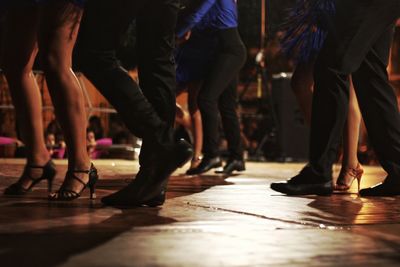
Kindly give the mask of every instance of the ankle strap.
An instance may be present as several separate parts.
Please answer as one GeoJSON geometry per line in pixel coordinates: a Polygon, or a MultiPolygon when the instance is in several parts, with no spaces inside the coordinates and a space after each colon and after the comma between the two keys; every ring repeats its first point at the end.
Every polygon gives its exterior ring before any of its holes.
{"type": "Polygon", "coordinates": [[[66,175],[76,180],[85,186],[88,184],[86,183],[80,179],[80,178],[75,175],[75,173],[83,173],[91,175],[90,174],[94,171],[94,167],[92,162],[89,170],[68,170],[66,175]]]}
{"type": "Polygon", "coordinates": [[[69,170],[66,172],[71,173],[84,173],[89,174],[92,170],[93,172],[94,166],[92,162],[88,170],[69,170]]]}
{"type": "Polygon", "coordinates": [[[86,186],[86,183],[81,179],[74,174],[75,173],[87,173],[87,174],[91,171],[89,170],[68,170],[67,173],[67,177],[72,178],[76,180],[82,184],[82,185],[86,186]]]}
{"type": "Polygon", "coordinates": [[[91,170],[90,169],[88,170],[68,170],[67,172],[72,174],[75,173],[86,173],[86,174],[90,173],[91,170]]]}

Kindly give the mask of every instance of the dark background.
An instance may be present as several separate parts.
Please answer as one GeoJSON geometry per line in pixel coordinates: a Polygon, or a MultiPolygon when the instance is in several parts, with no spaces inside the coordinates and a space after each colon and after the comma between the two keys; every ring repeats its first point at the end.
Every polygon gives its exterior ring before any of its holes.
{"type": "MultiPolygon", "coordinates": [[[[242,38],[248,48],[258,47],[260,42],[260,32],[261,10],[261,0],[238,0],[239,20],[239,29],[241,33],[242,38]]],[[[266,13],[269,39],[273,36],[279,28],[283,21],[286,16],[287,11],[288,7],[292,6],[296,0],[266,0],[267,11],[266,13]]]]}

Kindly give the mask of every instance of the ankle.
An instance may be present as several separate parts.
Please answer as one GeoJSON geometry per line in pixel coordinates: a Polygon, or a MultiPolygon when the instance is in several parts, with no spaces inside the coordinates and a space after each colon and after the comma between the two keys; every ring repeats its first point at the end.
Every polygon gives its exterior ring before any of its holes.
{"type": "Polygon", "coordinates": [[[196,155],[195,157],[194,155],[191,161],[194,162],[200,162],[203,157],[200,155],[196,155]]]}
{"type": "Polygon", "coordinates": [[[343,163],[342,161],[342,165],[341,169],[343,170],[352,169],[357,169],[360,165],[358,161],[354,161],[348,162],[349,161],[344,161],[343,163]]]}
{"type": "Polygon", "coordinates": [[[41,154],[37,154],[31,157],[28,157],[27,160],[27,165],[42,166],[46,165],[47,163],[51,158],[49,154],[48,153],[45,153],[41,154]]]}
{"type": "Polygon", "coordinates": [[[81,171],[89,170],[91,166],[91,162],[90,159],[87,159],[87,160],[71,163],[68,165],[68,169],[72,171],[77,170],[83,170],[81,171]]]}

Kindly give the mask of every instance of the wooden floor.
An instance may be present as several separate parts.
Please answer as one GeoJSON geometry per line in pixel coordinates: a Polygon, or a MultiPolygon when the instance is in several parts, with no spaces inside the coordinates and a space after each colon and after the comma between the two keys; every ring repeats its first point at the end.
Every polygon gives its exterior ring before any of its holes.
{"type": "MultiPolygon", "coordinates": [[[[211,173],[201,177],[187,177],[183,175],[184,169],[178,171],[171,179],[166,204],[161,208],[137,208],[121,210],[102,206],[99,199],[90,202],[87,195],[75,202],[48,203],[44,184],[24,198],[0,197],[0,266],[40,266],[103,267],[136,266],[325,266],[400,266],[400,198],[360,198],[355,194],[335,194],[330,197],[289,197],[278,194],[269,189],[269,183],[290,177],[300,170],[302,164],[248,163],[246,172],[226,179],[211,173]]],[[[98,198],[102,197],[125,185],[138,169],[137,161],[95,161],[101,176],[98,187],[98,198]]],[[[0,191],[16,180],[23,168],[23,160],[0,159],[0,191]]],[[[368,186],[381,180],[385,174],[379,167],[367,167],[362,187],[368,186]]],[[[66,161],[57,161],[59,185],[65,173],[66,161]]]]}

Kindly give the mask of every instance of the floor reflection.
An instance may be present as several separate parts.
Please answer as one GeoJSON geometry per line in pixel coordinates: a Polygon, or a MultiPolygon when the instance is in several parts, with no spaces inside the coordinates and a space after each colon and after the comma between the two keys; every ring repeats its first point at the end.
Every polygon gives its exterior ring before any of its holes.
{"type": "MultiPolygon", "coordinates": [[[[329,197],[289,197],[274,193],[269,188],[269,184],[297,173],[301,164],[248,164],[248,171],[228,178],[210,173],[203,176],[188,177],[179,172],[172,177],[169,184],[166,204],[159,208],[142,208],[118,209],[105,207],[100,203],[100,198],[128,184],[137,170],[137,162],[100,162],[95,163],[101,174],[97,192],[98,199],[90,201],[86,191],[82,198],[72,202],[51,202],[47,200],[46,184],[41,184],[27,196],[14,198],[0,196],[0,266],[131,266],[136,264],[142,266],[284,266],[366,266],[371,263],[384,266],[398,266],[400,251],[400,198],[359,198],[355,193],[335,194],[329,197]]],[[[0,191],[16,180],[24,165],[19,162],[5,164],[0,161],[0,191]]],[[[363,182],[364,187],[378,182],[383,173],[379,168],[366,168],[366,178],[363,182]]],[[[58,162],[57,184],[61,183],[66,166],[64,162],[58,162]]]]}

